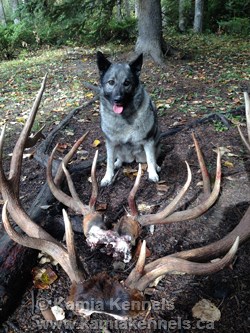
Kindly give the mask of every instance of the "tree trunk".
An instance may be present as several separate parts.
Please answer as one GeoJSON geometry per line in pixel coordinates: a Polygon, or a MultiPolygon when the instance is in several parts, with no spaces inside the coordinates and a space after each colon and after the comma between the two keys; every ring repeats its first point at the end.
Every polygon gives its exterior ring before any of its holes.
{"type": "Polygon", "coordinates": [[[117,20],[119,23],[122,19],[122,12],[121,8],[122,6],[121,2],[122,2],[121,0],[117,0],[116,6],[117,10],[117,16],[116,14],[117,18],[117,20]]]}
{"type": "Polygon", "coordinates": [[[4,1],[0,0],[0,24],[4,25],[5,27],[6,25],[6,18],[4,9],[3,2],[4,1]]]}
{"type": "Polygon", "coordinates": [[[14,24],[18,24],[20,21],[20,16],[19,18],[18,13],[19,1],[17,0],[11,0],[9,1],[12,12],[12,13],[14,24]]]}
{"type": "Polygon", "coordinates": [[[136,53],[143,53],[151,56],[156,63],[161,64],[163,63],[163,55],[164,43],[162,33],[161,1],[159,0],[138,0],[138,28],[139,34],[137,40],[135,49],[136,53]]]}
{"type": "Polygon", "coordinates": [[[186,28],[185,23],[185,17],[184,13],[185,7],[185,0],[179,0],[179,29],[181,32],[185,32],[186,28]]]}
{"type": "Polygon", "coordinates": [[[138,18],[138,0],[135,0],[134,7],[134,13],[136,18],[138,18]]]}
{"type": "Polygon", "coordinates": [[[130,4],[129,0],[124,0],[124,5],[126,17],[127,18],[129,19],[131,15],[131,11],[130,4]]]}
{"type": "Polygon", "coordinates": [[[204,0],[195,0],[195,11],[194,20],[194,24],[193,28],[194,32],[198,33],[202,33],[203,23],[203,14],[204,4],[204,0]]]}

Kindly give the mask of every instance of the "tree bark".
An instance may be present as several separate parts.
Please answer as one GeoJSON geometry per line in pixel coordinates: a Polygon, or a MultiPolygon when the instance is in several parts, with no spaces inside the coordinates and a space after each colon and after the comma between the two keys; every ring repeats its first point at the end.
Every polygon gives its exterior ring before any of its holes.
{"type": "Polygon", "coordinates": [[[186,28],[185,23],[185,17],[184,13],[185,7],[185,0],[179,0],[179,29],[181,32],[185,32],[186,28]]]}
{"type": "Polygon", "coordinates": [[[193,28],[194,32],[198,33],[202,33],[203,25],[203,16],[204,4],[204,0],[195,0],[195,11],[194,20],[194,24],[193,28]]]}
{"type": "Polygon", "coordinates": [[[17,0],[10,0],[9,2],[11,7],[13,18],[14,24],[18,24],[20,21],[20,17],[19,17],[17,12],[19,5],[19,1],[17,0]]]}
{"type": "Polygon", "coordinates": [[[131,11],[130,4],[129,0],[124,0],[124,5],[126,18],[129,19],[131,16],[131,11]]]}
{"type": "Polygon", "coordinates": [[[4,8],[3,4],[3,0],[0,0],[0,24],[4,25],[5,27],[6,25],[6,17],[4,8]]]}
{"type": "Polygon", "coordinates": [[[164,49],[164,44],[162,32],[161,4],[160,0],[138,0],[138,30],[139,32],[137,40],[135,49],[136,53],[143,53],[151,56],[156,63],[161,64],[163,63],[164,49]]]}
{"type": "Polygon", "coordinates": [[[117,16],[116,14],[117,18],[117,20],[119,23],[122,19],[122,11],[121,6],[122,8],[121,0],[117,0],[116,6],[117,10],[117,16]]]}

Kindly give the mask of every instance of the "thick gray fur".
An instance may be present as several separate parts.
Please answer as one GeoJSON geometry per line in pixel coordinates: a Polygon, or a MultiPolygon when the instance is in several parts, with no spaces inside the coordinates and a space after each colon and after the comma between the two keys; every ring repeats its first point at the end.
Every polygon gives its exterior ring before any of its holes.
{"type": "Polygon", "coordinates": [[[101,182],[102,187],[110,184],[114,175],[114,169],[119,168],[124,163],[130,163],[134,161],[142,163],[148,162],[148,169],[149,179],[156,182],[160,179],[157,173],[160,169],[156,162],[160,150],[159,146],[160,132],[158,126],[156,109],[149,96],[140,82],[139,77],[142,64],[142,55],[130,63],[121,63],[113,64],[109,62],[101,52],[97,52],[97,63],[100,73],[101,86],[100,103],[101,127],[106,139],[107,161],[107,169],[104,177],[101,182]],[[118,114],[114,112],[115,105],[123,109],[122,113],[118,114]]]}

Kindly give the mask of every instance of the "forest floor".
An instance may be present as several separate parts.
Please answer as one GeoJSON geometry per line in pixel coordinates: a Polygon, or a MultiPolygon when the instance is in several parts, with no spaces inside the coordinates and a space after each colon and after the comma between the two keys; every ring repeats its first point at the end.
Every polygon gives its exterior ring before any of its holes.
{"type": "MultiPolygon", "coordinates": [[[[223,237],[238,224],[250,202],[250,166],[249,159],[238,134],[236,124],[245,124],[244,110],[230,113],[245,104],[239,85],[241,81],[250,79],[249,48],[247,41],[224,37],[209,37],[181,36],[173,41],[174,45],[191,55],[188,59],[168,58],[165,67],[157,67],[149,58],[144,60],[141,78],[158,109],[159,123],[162,131],[190,124],[210,114],[223,114],[230,123],[229,129],[219,119],[202,122],[192,128],[183,130],[162,140],[161,168],[160,179],[164,182],[163,191],[155,184],[148,181],[146,172],[143,176],[137,196],[139,207],[150,207],[150,211],[156,211],[172,200],[186,180],[185,160],[189,162],[193,176],[191,187],[182,204],[182,209],[196,204],[202,189],[199,169],[190,132],[195,132],[206,161],[212,180],[215,174],[217,146],[223,150],[222,163],[222,184],[219,198],[214,206],[202,216],[192,221],[156,226],[153,234],[145,227],[141,235],[145,239],[151,255],[146,260],[151,261],[171,253],[208,244],[223,237]]],[[[180,275],[166,275],[157,286],[151,288],[148,297],[152,304],[160,304],[160,309],[153,306],[146,316],[136,318],[126,324],[115,320],[108,316],[95,314],[88,318],[77,318],[74,313],[65,307],[70,282],[67,276],[58,265],[51,268],[59,277],[48,289],[36,289],[32,283],[32,277],[16,310],[0,328],[0,332],[27,332],[31,333],[58,332],[212,332],[219,333],[250,332],[250,241],[240,246],[233,264],[219,272],[208,276],[180,275]],[[202,299],[208,299],[221,311],[221,319],[215,322],[202,322],[192,316],[192,307],[202,299]],[[43,300],[52,306],[60,299],[66,315],[65,321],[56,322],[54,328],[45,322],[37,304],[43,300]],[[139,325],[145,319],[146,326],[139,325]]],[[[72,109],[93,98],[95,93],[84,86],[83,81],[98,85],[98,74],[94,50],[66,47],[59,50],[44,50],[30,58],[0,63],[0,123],[8,122],[7,135],[7,153],[11,150],[29,111],[44,74],[48,71],[48,82],[35,126],[46,124],[45,134],[50,132],[72,109]]],[[[77,138],[85,132],[90,131],[74,162],[93,158],[96,148],[105,156],[104,137],[100,129],[99,104],[95,102],[79,113],[57,136],[53,144],[60,141],[63,155],[77,138]],[[98,147],[92,144],[96,140],[100,141],[98,147]]],[[[133,170],[137,164],[123,167],[113,185],[101,189],[98,198],[99,203],[107,204],[105,214],[109,223],[115,223],[127,207],[127,198],[134,181],[133,170]]],[[[98,250],[90,251],[81,232],[75,234],[77,250],[91,275],[104,271],[120,280],[124,280],[131,269],[131,262],[123,266],[98,250]]],[[[28,207],[44,182],[46,172],[35,160],[25,160],[21,186],[24,207],[28,207]]],[[[82,202],[88,203],[91,188],[87,175],[74,174],[73,179],[82,202]]],[[[132,58],[132,48],[121,46],[117,48],[99,48],[113,61],[126,61],[132,58]]],[[[47,208],[47,220],[62,221],[60,204],[47,208]]],[[[105,164],[101,164],[97,171],[98,181],[105,173],[105,164]]]]}

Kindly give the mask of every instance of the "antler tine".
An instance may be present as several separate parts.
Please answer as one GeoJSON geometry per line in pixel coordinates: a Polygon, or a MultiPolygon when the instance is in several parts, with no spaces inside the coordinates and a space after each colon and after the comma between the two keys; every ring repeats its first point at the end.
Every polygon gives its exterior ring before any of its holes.
{"type": "Polygon", "coordinates": [[[165,223],[166,218],[165,217],[171,214],[176,208],[176,207],[183,197],[187,191],[190,185],[192,177],[191,171],[189,166],[187,162],[185,161],[187,168],[188,174],[186,182],[181,190],[178,195],[174,198],[170,204],[166,206],[163,210],[155,214],[151,214],[139,216],[138,218],[138,222],[143,226],[153,224],[165,223]]]}
{"type": "Polygon", "coordinates": [[[142,174],[142,168],[140,163],[138,169],[138,170],[135,182],[134,181],[134,185],[129,194],[128,201],[129,206],[130,210],[132,216],[136,216],[138,215],[138,211],[137,206],[135,200],[135,196],[138,190],[142,174]]]}
{"type": "Polygon", "coordinates": [[[94,210],[98,194],[98,186],[96,176],[96,171],[98,155],[98,150],[97,150],[94,157],[91,170],[91,176],[92,186],[92,190],[91,197],[89,203],[89,208],[92,210],[94,210]]]}
{"type": "MultiPolygon", "coordinates": [[[[137,219],[142,226],[153,224],[164,224],[185,221],[196,218],[203,214],[205,212],[214,204],[218,197],[220,191],[221,177],[221,155],[219,149],[217,151],[217,161],[216,174],[214,186],[212,191],[206,200],[196,206],[192,208],[182,211],[173,212],[176,207],[176,204],[173,209],[165,215],[163,214],[164,210],[159,213],[155,214],[141,216],[137,219]],[[161,215],[156,216],[160,213],[161,215]]],[[[203,181],[205,182],[205,188],[204,193],[207,194],[211,191],[208,189],[209,183],[208,176],[204,161],[200,151],[200,149],[197,141],[193,136],[194,140],[197,154],[199,162],[202,172],[203,181]]],[[[164,209],[168,210],[168,206],[164,209]]]]}
{"type": "MultiPolygon", "coordinates": [[[[78,272],[79,275],[79,269],[77,261],[77,257],[75,249],[74,241],[74,237],[72,227],[67,212],[63,208],[62,213],[63,211],[63,216],[65,227],[65,235],[69,259],[71,268],[73,271],[74,272],[78,272]]],[[[81,273],[79,281],[80,279],[81,281],[82,275],[81,273]]],[[[87,276],[86,272],[84,273],[85,277],[87,276]]]]}
{"type": "MultiPolygon", "coordinates": [[[[74,144],[68,153],[64,156],[62,161],[65,165],[66,166],[73,156],[77,150],[78,148],[82,143],[85,139],[89,132],[88,130],[87,132],[80,137],[74,144]]],[[[62,163],[61,163],[58,168],[58,169],[54,178],[54,182],[57,186],[60,182],[62,177],[63,177],[64,173],[62,167],[62,163]]]]}
{"type": "Polygon", "coordinates": [[[243,82],[241,87],[243,92],[245,104],[246,119],[247,127],[247,131],[248,141],[245,137],[241,130],[240,125],[237,126],[241,139],[248,151],[250,152],[250,98],[249,94],[250,90],[250,87],[247,82],[243,82]]]}
{"type": "MultiPolygon", "coordinates": [[[[0,189],[4,200],[7,201],[8,199],[8,209],[13,220],[17,221],[18,224],[28,235],[36,237],[41,237],[48,240],[54,240],[54,238],[39,226],[30,219],[30,218],[22,207],[18,197],[18,194],[15,187],[20,185],[11,181],[13,180],[7,180],[3,168],[2,158],[4,138],[5,134],[6,125],[4,125],[1,132],[0,141],[0,189]]],[[[17,169],[21,169],[21,165],[22,161],[19,159],[19,165],[16,165],[17,169]]]]}
{"type": "Polygon", "coordinates": [[[84,212],[85,208],[84,204],[81,201],[75,189],[75,187],[73,183],[72,179],[69,172],[68,171],[63,161],[62,164],[62,168],[66,177],[68,186],[72,197],[74,204],[75,202],[74,209],[76,205],[81,207],[80,210],[80,212],[84,212]]]}
{"type": "Polygon", "coordinates": [[[240,126],[238,125],[237,127],[241,138],[248,151],[250,152],[250,98],[249,94],[250,90],[250,84],[249,86],[246,82],[245,84],[243,84],[242,88],[244,96],[245,106],[246,121],[247,125],[247,129],[248,141],[245,137],[241,130],[240,126]]]}
{"type": "Polygon", "coordinates": [[[228,234],[223,238],[211,244],[206,245],[206,246],[194,249],[182,251],[176,253],[172,255],[179,258],[187,259],[204,260],[204,258],[211,258],[219,256],[227,251],[233,243],[236,237],[239,236],[240,244],[247,240],[250,236],[250,222],[249,224],[250,216],[250,207],[249,207],[237,226],[228,234]]]}
{"type": "Polygon", "coordinates": [[[9,178],[15,187],[13,190],[17,195],[19,192],[19,181],[21,172],[22,158],[26,143],[35,119],[36,114],[38,110],[46,84],[47,74],[46,74],[43,79],[40,89],[38,92],[31,111],[26,122],[20,135],[14,148],[12,157],[10,165],[10,169],[9,178]]]}
{"type": "Polygon", "coordinates": [[[248,140],[250,143],[250,101],[249,90],[250,90],[249,86],[247,87],[246,87],[244,92],[242,93],[244,94],[245,106],[246,119],[247,125],[248,136],[248,140]]]}
{"type": "Polygon", "coordinates": [[[241,130],[240,125],[237,126],[238,130],[238,131],[240,135],[242,141],[249,152],[250,152],[250,144],[245,137],[242,131],[241,130]]]}
{"type": "Polygon", "coordinates": [[[6,182],[7,182],[3,168],[2,158],[3,152],[3,148],[4,138],[6,129],[6,125],[5,123],[2,127],[2,129],[0,137],[0,183],[2,183],[2,184],[6,182]]]}
{"type": "Polygon", "coordinates": [[[203,191],[205,195],[206,199],[210,194],[211,192],[211,188],[210,179],[206,165],[198,142],[195,136],[194,132],[192,132],[192,138],[194,142],[196,152],[200,168],[202,174],[203,184],[203,191]]]}
{"type": "Polygon", "coordinates": [[[85,133],[72,147],[69,153],[64,157],[56,175],[55,180],[53,179],[52,172],[52,164],[55,153],[57,149],[58,145],[56,145],[51,154],[48,160],[47,171],[47,181],[51,191],[58,201],[62,202],[66,206],[70,208],[76,212],[83,214],[85,214],[89,211],[89,207],[83,204],[76,193],[71,177],[66,169],[64,165],[64,171],[63,168],[64,163],[66,165],[78,148],[79,146],[86,137],[87,133],[85,133]],[[56,180],[61,177],[61,172],[65,172],[66,177],[72,197],[63,192],[56,183],[56,180]]]}
{"type": "Polygon", "coordinates": [[[46,125],[42,126],[33,136],[28,137],[25,143],[25,148],[30,148],[34,146],[38,141],[38,140],[42,138],[43,139],[45,138],[42,132],[44,129],[46,125]]]}
{"type": "MultiPolygon", "coordinates": [[[[186,250],[169,255],[156,260],[148,264],[144,268],[144,274],[145,274],[139,282],[134,279],[135,287],[142,288],[144,287],[146,282],[149,281],[149,276],[151,281],[157,277],[164,274],[171,273],[172,264],[176,271],[187,273],[187,271],[180,270],[180,267],[187,267],[190,269],[198,269],[198,271],[194,270],[192,274],[205,274],[210,272],[214,272],[224,267],[231,259],[236,251],[236,245],[242,244],[245,241],[250,237],[250,225],[249,221],[250,217],[250,207],[249,207],[237,226],[228,234],[223,238],[217,241],[202,247],[189,250],[186,250]],[[199,269],[203,266],[195,266],[200,265],[197,261],[209,260],[213,258],[217,258],[227,252],[229,250],[225,257],[218,262],[219,266],[210,266],[214,270],[206,271],[199,269]],[[162,272],[165,266],[165,269],[171,269],[162,272]],[[192,259],[192,262],[188,261],[192,259]],[[181,266],[183,262],[184,266],[181,266]]],[[[205,265],[211,265],[210,263],[205,265]]],[[[132,275],[131,271],[130,275],[132,275]]]]}
{"type": "Polygon", "coordinates": [[[65,226],[67,238],[67,245],[70,249],[70,253],[58,242],[50,241],[46,239],[31,237],[17,233],[11,225],[8,219],[7,212],[7,206],[8,202],[6,201],[3,207],[2,214],[2,220],[6,231],[11,239],[21,245],[48,253],[52,257],[59,263],[70,278],[72,282],[78,282],[82,281],[87,274],[83,270],[79,270],[76,263],[76,258],[74,250],[74,242],[70,225],[70,223],[66,217],[65,222],[65,226]]]}
{"type": "Polygon", "coordinates": [[[199,204],[193,208],[188,209],[184,211],[175,212],[171,215],[163,219],[161,223],[169,223],[185,221],[196,218],[203,214],[204,213],[214,204],[218,197],[220,191],[221,177],[221,155],[219,149],[217,151],[217,167],[215,180],[214,187],[209,197],[204,201],[199,204]]]}
{"type": "Polygon", "coordinates": [[[163,258],[157,260],[149,264],[144,267],[144,273],[142,277],[138,280],[134,282],[132,281],[133,288],[142,291],[152,282],[158,277],[167,274],[190,274],[199,275],[210,274],[221,270],[225,267],[231,262],[235,255],[237,251],[239,244],[239,237],[237,237],[233,245],[228,252],[223,258],[218,261],[207,263],[201,263],[193,262],[171,256],[167,256],[163,258]]]}
{"type": "Polygon", "coordinates": [[[133,285],[132,287],[131,284],[136,282],[142,277],[144,270],[146,258],[146,242],[147,241],[143,240],[141,247],[139,256],[135,267],[131,272],[127,278],[124,284],[132,289],[133,289],[133,285]]]}

